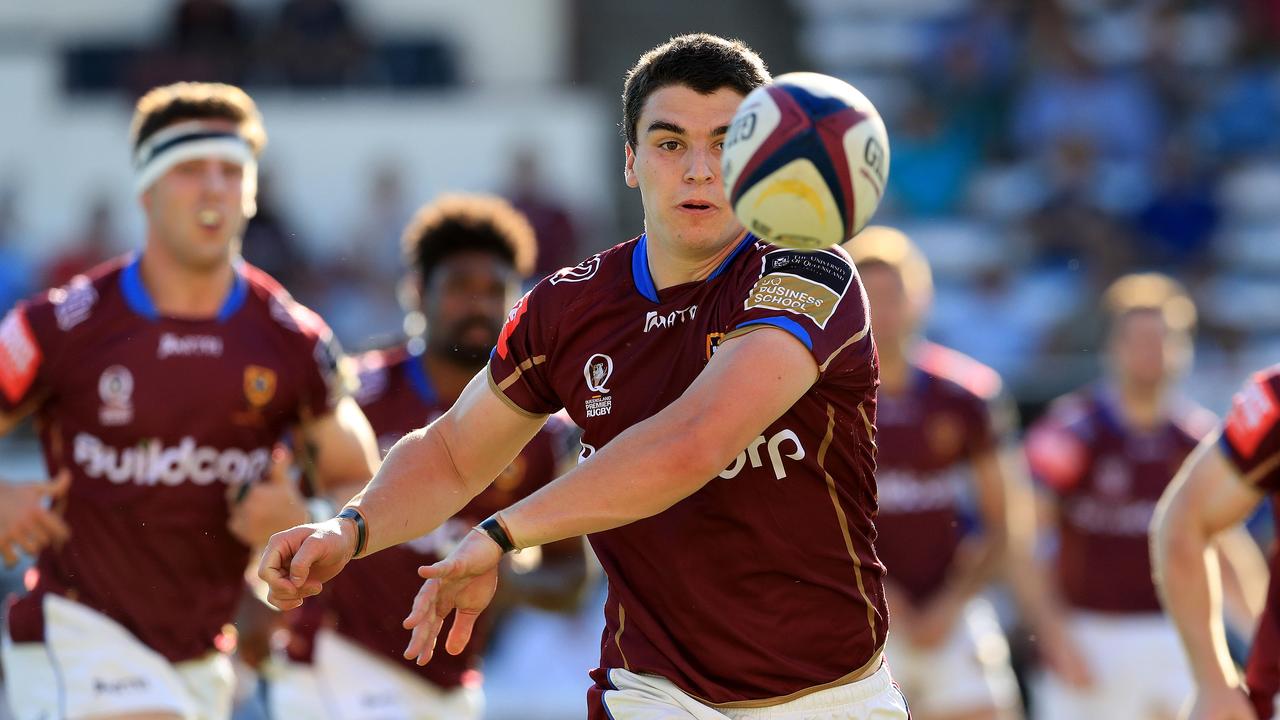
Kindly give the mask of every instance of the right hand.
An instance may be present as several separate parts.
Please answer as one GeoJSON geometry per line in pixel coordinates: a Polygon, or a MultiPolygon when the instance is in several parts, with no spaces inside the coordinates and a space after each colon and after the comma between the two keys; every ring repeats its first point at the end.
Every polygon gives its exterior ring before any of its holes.
{"type": "Polygon", "coordinates": [[[1042,659],[1046,666],[1066,684],[1078,690],[1086,690],[1094,686],[1094,677],[1087,660],[1073,637],[1059,624],[1046,630],[1042,629],[1039,633],[1038,649],[1042,659]]]}
{"type": "Polygon", "coordinates": [[[68,470],[62,469],[53,480],[41,483],[13,484],[0,482],[0,553],[7,569],[18,564],[18,552],[23,551],[33,557],[50,544],[58,545],[70,538],[70,531],[64,520],[56,513],[45,506],[45,498],[56,500],[63,498],[70,486],[71,478],[68,470]]]}
{"type": "Polygon", "coordinates": [[[300,606],[305,598],[319,594],[323,584],[338,574],[353,557],[356,547],[356,529],[353,520],[333,518],[324,522],[302,525],[271,535],[259,564],[258,575],[268,586],[268,602],[281,610],[289,610],[300,606]]]}
{"type": "Polygon", "coordinates": [[[1189,708],[1182,717],[1186,720],[1258,720],[1243,690],[1223,685],[1211,689],[1197,688],[1189,703],[1189,708]]]}

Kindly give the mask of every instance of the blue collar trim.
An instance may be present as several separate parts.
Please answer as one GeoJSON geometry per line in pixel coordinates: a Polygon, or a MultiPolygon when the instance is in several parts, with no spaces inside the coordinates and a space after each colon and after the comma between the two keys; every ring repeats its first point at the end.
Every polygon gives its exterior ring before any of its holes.
{"type": "Polygon", "coordinates": [[[406,362],[406,372],[410,385],[422,401],[427,405],[434,406],[438,404],[438,396],[426,372],[422,362],[422,353],[408,355],[406,362]]]}
{"type": "MultiPolygon", "coordinates": [[[[152,321],[160,319],[160,315],[141,279],[140,272],[141,253],[122,269],[121,285],[126,304],[136,313],[152,321]]],[[[227,321],[243,306],[248,296],[248,283],[241,272],[240,261],[233,265],[234,279],[231,291],[218,312],[215,319],[219,323],[227,321]]]]}
{"type": "MultiPolygon", "coordinates": [[[[632,271],[634,284],[638,292],[647,299],[655,303],[661,303],[647,260],[647,234],[642,234],[633,249],[632,260],[632,271]]],[[[723,274],[736,258],[740,254],[758,238],[748,232],[734,249],[708,277],[707,280],[712,280],[723,274]]]]}
{"type": "Polygon", "coordinates": [[[660,303],[657,290],[653,280],[647,260],[647,234],[642,234],[639,240],[633,249],[632,263],[633,279],[637,291],[647,299],[655,303],[660,303]]]}

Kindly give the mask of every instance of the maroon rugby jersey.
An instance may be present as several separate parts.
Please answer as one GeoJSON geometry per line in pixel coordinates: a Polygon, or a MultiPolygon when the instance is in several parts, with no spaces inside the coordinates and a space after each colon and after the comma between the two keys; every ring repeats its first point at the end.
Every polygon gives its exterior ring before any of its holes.
{"type": "Polygon", "coordinates": [[[1092,387],[1058,399],[1028,433],[1026,450],[1033,474],[1040,483],[1056,495],[1059,512],[1058,582],[1067,603],[1077,609],[1119,613],[1160,613],[1161,608],[1151,576],[1148,529],[1157,501],[1192,449],[1217,423],[1210,412],[1183,400],[1174,404],[1171,418],[1148,433],[1126,426],[1115,401],[1103,388],[1092,387]]]}
{"type": "MultiPolygon", "coordinates": [[[[439,561],[479,521],[517,501],[551,481],[555,476],[558,462],[572,442],[569,424],[553,416],[500,477],[452,518],[428,535],[350,563],[346,569],[326,586],[324,593],[290,614],[290,655],[295,661],[310,661],[315,631],[326,624],[380,656],[413,671],[437,686],[448,688],[480,682],[476,669],[491,627],[483,614],[470,642],[459,656],[439,651],[425,667],[402,658],[409,636],[401,624],[422,584],[416,568],[439,561]]],[[[361,389],[356,396],[378,436],[383,455],[402,435],[424,426],[446,411],[456,398],[439,398],[418,355],[399,349],[370,351],[359,359],[361,389]]],[[[447,633],[453,621],[450,617],[441,633],[447,633]]]]}
{"type": "Polygon", "coordinates": [[[543,415],[564,407],[583,431],[584,455],[603,446],[628,428],[658,413],[687,389],[723,338],[768,325],[793,334],[811,350],[822,372],[815,386],[701,489],[658,515],[589,537],[610,581],[600,666],[664,676],[686,692],[713,703],[770,700],[846,678],[873,660],[884,642],[887,620],[880,578],[884,571],[875,553],[874,419],[878,371],[861,282],[843,249],[811,252],[777,249],[748,234],[709,278],[656,291],[647,260],[645,236],[630,240],[543,280],[512,309],[490,361],[491,384],[519,411],[543,415]]]}
{"type": "Polygon", "coordinates": [[[52,591],[105,613],[169,660],[182,661],[210,651],[224,624],[232,620],[250,550],[228,532],[227,484],[259,481],[268,468],[272,446],[287,428],[305,417],[326,415],[346,388],[338,369],[338,351],[328,327],[313,313],[296,303],[272,278],[244,263],[237,263],[234,287],[215,319],[191,320],[160,316],[141,281],[137,259],[115,260],[11,310],[0,325],[0,403],[7,412],[33,403],[48,472],[70,469],[73,478],[63,511],[73,536],[63,547],[44,549],[37,561],[38,578],[31,593],[15,602],[9,626],[15,642],[43,640],[42,596],[52,591]]]}
{"type": "MultiPolygon", "coordinates": [[[[1280,528],[1280,505],[1274,494],[1280,491],[1280,364],[1253,375],[1236,396],[1219,440],[1219,446],[1228,460],[1246,482],[1272,494],[1272,509],[1276,524],[1280,528]]],[[[1259,720],[1268,720],[1273,717],[1276,697],[1280,690],[1280,554],[1274,546],[1270,554],[1271,578],[1265,607],[1246,667],[1246,682],[1259,720]]]]}
{"type": "Polygon", "coordinates": [[[960,353],[928,342],[919,344],[910,360],[909,386],[901,394],[887,394],[882,386],[878,398],[876,479],[879,503],[877,551],[891,578],[917,603],[931,597],[943,584],[968,521],[961,512],[973,482],[971,460],[994,449],[1008,428],[1009,414],[996,406],[1002,383],[995,371],[960,353]]]}

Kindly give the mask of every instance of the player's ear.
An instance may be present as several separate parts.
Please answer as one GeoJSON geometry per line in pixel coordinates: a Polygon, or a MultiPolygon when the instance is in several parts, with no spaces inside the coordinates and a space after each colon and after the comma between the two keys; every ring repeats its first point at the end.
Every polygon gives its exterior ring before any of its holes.
{"type": "Polygon", "coordinates": [[[628,187],[634,188],[638,187],[638,181],[634,167],[635,159],[635,152],[630,142],[624,140],[624,153],[625,157],[624,174],[625,181],[628,187]]]}

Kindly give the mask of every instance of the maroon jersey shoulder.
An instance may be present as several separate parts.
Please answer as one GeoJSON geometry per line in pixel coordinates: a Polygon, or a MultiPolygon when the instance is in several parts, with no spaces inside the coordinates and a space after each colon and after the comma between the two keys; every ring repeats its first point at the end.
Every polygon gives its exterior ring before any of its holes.
{"type": "Polygon", "coordinates": [[[45,290],[26,300],[20,302],[0,320],[0,409],[12,410],[48,391],[47,384],[68,345],[83,331],[83,324],[101,309],[101,299],[117,292],[121,270],[131,259],[126,255],[105,262],[74,278],[65,285],[45,290]]]}
{"type": "Polygon", "coordinates": [[[551,414],[564,407],[564,402],[556,395],[546,371],[548,362],[554,353],[562,325],[575,317],[579,309],[634,287],[631,277],[632,252],[639,239],[635,238],[594,255],[575,266],[563,269],[546,277],[517,302],[509,312],[491,356],[488,370],[490,381],[517,410],[534,415],[551,414]]]}
{"type": "Polygon", "coordinates": [[[733,289],[742,305],[738,313],[728,321],[726,339],[764,327],[771,326],[787,331],[803,343],[813,355],[824,378],[864,370],[871,355],[870,316],[860,277],[847,253],[840,246],[814,252],[781,248],[751,237],[731,267],[733,289]]]}
{"type": "Polygon", "coordinates": [[[999,374],[993,369],[971,357],[960,352],[931,342],[923,342],[918,350],[914,360],[917,367],[930,375],[949,382],[975,397],[985,401],[993,400],[1002,393],[1003,384],[999,374]]]}
{"type": "Polygon", "coordinates": [[[1224,423],[1220,446],[1224,454],[1246,481],[1268,491],[1274,492],[1280,489],[1280,363],[1254,374],[1234,397],[1232,405],[1224,423]]]}

